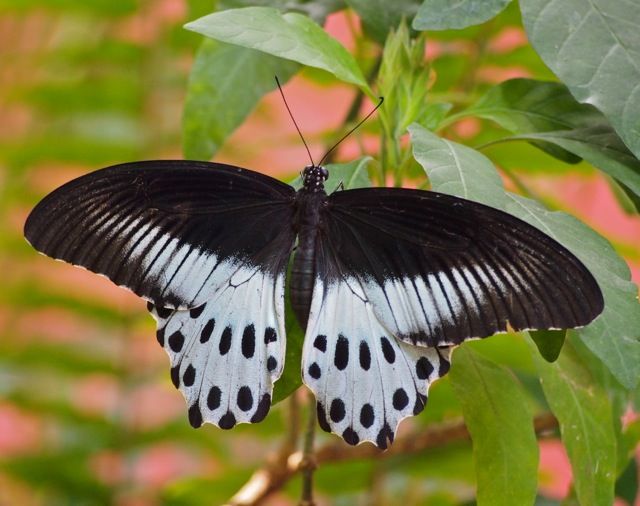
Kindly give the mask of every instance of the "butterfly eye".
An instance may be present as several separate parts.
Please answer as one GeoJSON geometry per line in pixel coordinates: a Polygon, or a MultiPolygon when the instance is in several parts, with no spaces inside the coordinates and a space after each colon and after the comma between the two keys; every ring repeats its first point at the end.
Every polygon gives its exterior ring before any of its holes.
{"type": "Polygon", "coordinates": [[[324,180],[328,179],[329,175],[329,174],[328,170],[324,167],[323,166],[319,166],[320,173],[324,180]]]}

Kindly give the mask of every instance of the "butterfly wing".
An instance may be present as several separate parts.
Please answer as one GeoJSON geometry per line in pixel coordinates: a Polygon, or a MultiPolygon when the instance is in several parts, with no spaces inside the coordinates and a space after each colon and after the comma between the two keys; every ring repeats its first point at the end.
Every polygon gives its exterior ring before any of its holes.
{"type": "Polygon", "coordinates": [[[31,213],[25,226],[25,235],[35,248],[48,255],[105,275],[149,301],[148,308],[158,323],[157,339],[170,356],[172,381],[181,390],[189,406],[189,421],[195,428],[208,421],[226,430],[241,422],[259,422],[269,411],[273,384],[282,372],[285,346],[284,315],[284,280],[287,263],[293,243],[293,188],[269,177],[228,165],[183,161],[153,161],[121,165],[101,170],[75,180],[48,195],[31,213]]]}
{"type": "Polygon", "coordinates": [[[385,188],[351,190],[332,194],[326,220],[328,243],[339,271],[357,279],[379,320],[403,341],[424,346],[441,346],[458,344],[466,339],[484,337],[506,330],[509,324],[515,330],[583,327],[603,310],[603,297],[594,277],[574,255],[552,238],[516,217],[482,204],[439,193],[416,190],[385,188]]]}
{"type": "Polygon", "coordinates": [[[393,438],[399,421],[422,410],[430,383],[448,372],[450,348],[466,339],[484,337],[507,329],[564,328],[587,324],[601,312],[603,305],[601,291],[590,272],[560,244],[521,220],[486,206],[439,193],[400,189],[359,189],[332,193],[316,242],[315,280],[303,356],[303,377],[318,399],[318,416],[324,429],[340,434],[351,445],[367,439],[384,449],[393,438]]]}
{"type": "Polygon", "coordinates": [[[30,214],[25,225],[25,236],[38,251],[100,274],[160,307],[184,309],[200,306],[225,284],[241,265],[260,266],[271,273],[279,271],[288,256],[293,239],[291,231],[293,188],[269,177],[245,169],[221,164],[177,160],[139,162],[108,167],[71,181],[45,197],[30,214]]]}

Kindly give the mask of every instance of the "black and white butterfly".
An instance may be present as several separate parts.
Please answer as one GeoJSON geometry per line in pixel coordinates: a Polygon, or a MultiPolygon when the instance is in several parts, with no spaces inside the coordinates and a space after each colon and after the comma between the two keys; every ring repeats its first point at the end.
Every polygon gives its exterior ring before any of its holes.
{"type": "Polygon", "coordinates": [[[435,192],[394,188],[352,189],[326,194],[323,185],[329,174],[323,166],[306,166],[300,191],[271,177],[230,165],[191,161],[147,161],[109,167],[73,180],[45,197],[32,212],[25,225],[25,236],[38,251],[100,273],[145,299],[158,324],[157,339],[170,356],[172,380],[186,398],[190,423],[196,428],[207,421],[227,430],[238,423],[262,421],[270,409],[273,385],[283,370],[285,351],[284,303],[287,266],[297,242],[288,283],[295,316],[306,331],[302,363],[303,382],[315,393],[321,428],[341,435],[351,445],[366,440],[386,449],[402,419],[420,412],[425,406],[429,385],[448,371],[451,348],[468,339],[485,337],[504,330],[567,328],[586,325],[603,310],[603,296],[593,276],[575,256],[547,235],[511,215],[477,203],[435,192]]]}

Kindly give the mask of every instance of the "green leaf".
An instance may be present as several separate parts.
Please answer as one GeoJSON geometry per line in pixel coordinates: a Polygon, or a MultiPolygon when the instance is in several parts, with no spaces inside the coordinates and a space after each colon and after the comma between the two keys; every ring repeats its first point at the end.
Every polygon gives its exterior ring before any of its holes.
{"type": "Polygon", "coordinates": [[[390,31],[398,26],[403,18],[407,20],[412,19],[418,10],[420,0],[399,0],[392,2],[385,0],[346,0],[346,2],[358,15],[362,21],[365,32],[378,42],[384,44],[387,36],[390,31]]]}
{"type": "Polygon", "coordinates": [[[525,134],[511,137],[509,139],[522,139],[552,143],[583,158],[596,167],[602,170],[623,184],[637,196],[640,196],[640,161],[628,149],[609,125],[598,125],[593,127],[571,130],[525,134]]]}
{"type": "Polygon", "coordinates": [[[345,4],[343,0],[221,0],[218,5],[218,10],[235,9],[235,8],[261,6],[262,7],[273,7],[283,12],[298,12],[307,15],[319,24],[323,24],[327,16],[334,12],[345,8],[345,4]]]}
{"type": "Polygon", "coordinates": [[[625,261],[619,257],[607,240],[583,223],[566,213],[549,211],[538,202],[505,192],[495,167],[484,155],[472,149],[439,137],[416,124],[409,128],[415,158],[422,165],[430,179],[433,190],[475,200],[506,211],[526,221],[555,239],[569,249],[587,266],[598,282],[605,298],[605,310],[595,321],[577,332],[590,350],[604,362],[619,382],[629,389],[634,387],[640,378],[640,308],[637,297],[637,288],[631,281],[631,274],[625,261]]]}
{"type": "Polygon", "coordinates": [[[446,0],[424,0],[413,22],[413,28],[417,30],[437,30],[460,29],[483,23],[494,17],[507,7],[511,0],[460,0],[453,2],[446,0]]]}
{"type": "Polygon", "coordinates": [[[211,40],[204,40],[198,52],[190,76],[183,116],[183,146],[185,158],[209,160],[221,146],[225,140],[246,118],[265,94],[276,87],[274,76],[277,75],[282,82],[286,82],[299,68],[298,64],[242,47],[221,43],[211,40]]]}
{"type": "Polygon", "coordinates": [[[507,369],[483,357],[468,346],[462,346],[454,352],[450,378],[455,392],[462,406],[465,421],[473,441],[473,449],[477,480],[477,505],[520,505],[533,504],[536,496],[537,483],[538,449],[532,418],[527,399],[512,373],[507,369]]]}
{"type": "Polygon", "coordinates": [[[465,198],[501,209],[506,201],[501,179],[490,160],[476,150],[450,141],[434,134],[418,124],[413,124],[409,128],[414,157],[427,173],[433,190],[465,198]]]}
{"type": "MultiPolygon", "coordinates": [[[[304,333],[297,321],[290,302],[290,297],[285,296],[285,321],[286,341],[285,363],[283,372],[281,376],[275,384],[272,402],[273,405],[285,399],[290,395],[302,384],[301,367],[304,333]]],[[[286,293],[289,293],[288,282],[286,288],[286,293]]],[[[289,274],[290,268],[286,280],[291,278],[289,274]]],[[[291,267],[292,261],[288,267],[291,267]]]]}
{"type": "Polygon", "coordinates": [[[536,345],[542,357],[549,362],[556,362],[565,341],[566,334],[566,330],[535,330],[530,332],[531,337],[536,345]]]}
{"type": "Polygon", "coordinates": [[[336,40],[331,37],[318,25],[308,17],[297,13],[282,14],[276,8],[262,7],[248,7],[239,9],[233,9],[214,13],[186,24],[185,28],[220,41],[254,49],[282,58],[295,61],[305,65],[322,69],[334,74],[340,80],[357,85],[370,96],[374,96],[353,56],[336,40]]]}
{"type": "Polygon", "coordinates": [[[548,82],[529,79],[512,79],[493,87],[471,107],[448,119],[471,115],[494,121],[516,135],[499,140],[527,140],[552,155],[574,164],[583,158],[627,186],[632,191],[640,196],[640,162],[627,148],[603,114],[593,106],[577,102],[566,87],[560,83],[548,82]]]}
{"type": "Polygon", "coordinates": [[[550,365],[534,352],[534,357],[540,376],[542,386],[549,404],[559,422],[563,442],[566,448],[573,471],[575,489],[579,502],[583,506],[613,504],[616,469],[616,445],[610,404],[605,391],[595,382],[589,371],[579,359],[571,345],[567,343],[558,361],[550,365]]]}
{"type": "Polygon", "coordinates": [[[636,156],[640,157],[640,85],[640,32],[637,28],[640,24],[640,9],[628,0],[521,0],[520,5],[524,25],[531,43],[546,64],[567,86],[578,101],[596,106],[607,116],[626,144],[636,156]]]}

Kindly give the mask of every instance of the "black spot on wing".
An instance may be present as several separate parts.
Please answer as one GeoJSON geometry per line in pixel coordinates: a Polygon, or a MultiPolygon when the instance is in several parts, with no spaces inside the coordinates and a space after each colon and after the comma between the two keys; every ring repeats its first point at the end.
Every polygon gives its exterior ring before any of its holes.
{"type": "Polygon", "coordinates": [[[322,352],[326,352],[327,341],[327,337],[324,335],[318,335],[314,340],[314,347],[317,349],[322,352]]]}
{"type": "Polygon", "coordinates": [[[323,405],[319,402],[317,402],[316,405],[317,417],[319,425],[323,431],[330,433],[331,432],[331,428],[327,420],[326,414],[323,405]]]}
{"type": "Polygon", "coordinates": [[[368,428],[372,426],[375,420],[374,409],[372,405],[367,403],[362,406],[360,414],[360,423],[364,428],[368,428]]]}
{"type": "Polygon", "coordinates": [[[318,380],[321,376],[321,370],[319,366],[316,362],[315,362],[310,365],[308,369],[308,373],[312,378],[318,380]]]}
{"type": "Polygon", "coordinates": [[[400,411],[404,409],[409,403],[409,399],[406,392],[403,388],[399,388],[394,392],[392,402],[393,402],[393,406],[396,410],[400,411]]]}
{"type": "Polygon", "coordinates": [[[181,351],[185,341],[185,336],[179,331],[175,331],[168,339],[168,343],[171,350],[178,354],[181,351]]]}
{"type": "Polygon", "coordinates": [[[192,364],[189,364],[185,371],[183,375],[183,382],[185,386],[189,387],[193,385],[194,384],[196,375],[196,371],[192,364]]]}
{"type": "Polygon", "coordinates": [[[394,436],[393,432],[386,422],[382,428],[379,432],[376,439],[376,444],[379,448],[384,449],[388,448],[388,444],[393,443],[394,436]]]}
{"type": "Polygon", "coordinates": [[[253,396],[251,390],[248,386],[244,386],[239,389],[237,396],[237,404],[240,409],[245,412],[250,410],[253,406],[253,396]]]}
{"type": "Polygon", "coordinates": [[[259,402],[256,410],[250,421],[253,423],[257,423],[263,420],[267,415],[270,409],[271,403],[271,397],[269,393],[265,393],[259,402]]]}
{"type": "Polygon", "coordinates": [[[218,425],[221,429],[228,430],[233,428],[236,424],[236,420],[235,416],[231,411],[227,411],[219,420],[218,425]]]}
{"type": "Polygon", "coordinates": [[[427,396],[418,392],[416,392],[416,400],[414,405],[413,414],[414,416],[418,414],[423,411],[426,405],[427,401],[427,396]]]}
{"type": "Polygon", "coordinates": [[[156,338],[160,346],[164,347],[165,343],[165,328],[163,327],[164,328],[159,328],[156,333],[156,338]]]}
{"type": "Polygon", "coordinates": [[[384,358],[390,364],[394,364],[396,356],[395,351],[387,338],[383,336],[381,339],[381,346],[384,358]]]}
{"type": "Polygon", "coordinates": [[[273,372],[277,367],[277,359],[273,356],[269,356],[267,362],[267,368],[269,372],[273,372]]]}
{"type": "Polygon", "coordinates": [[[189,313],[191,318],[195,319],[199,317],[202,313],[204,310],[207,304],[203,304],[195,308],[191,309],[189,313]]]}
{"type": "Polygon", "coordinates": [[[200,337],[200,342],[204,344],[204,343],[208,342],[213,332],[215,325],[215,319],[211,318],[205,325],[202,329],[200,337]]]}
{"type": "Polygon", "coordinates": [[[231,345],[232,332],[232,328],[228,325],[224,330],[221,337],[219,344],[219,351],[221,355],[226,355],[230,349],[231,345]]]}
{"type": "Polygon", "coordinates": [[[171,368],[170,373],[171,380],[175,388],[179,388],[180,383],[180,379],[179,374],[180,365],[179,364],[171,368]]]}
{"type": "Polygon", "coordinates": [[[277,340],[277,335],[275,329],[271,327],[267,327],[265,330],[264,337],[264,343],[267,344],[278,341],[277,340]]]}
{"type": "Polygon", "coordinates": [[[371,363],[371,355],[369,347],[366,341],[361,341],[359,349],[359,359],[360,365],[363,370],[369,370],[371,363]]]}
{"type": "Polygon", "coordinates": [[[349,343],[347,339],[341,334],[340,334],[337,341],[335,350],[334,363],[337,369],[343,370],[347,367],[349,360],[349,343]]]}
{"type": "Polygon", "coordinates": [[[423,380],[428,379],[433,372],[434,368],[430,361],[425,357],[421,357],[416,364],[416,374],[419,379],[423,380]]]}
{"type": "Polygon", "coordinates": [[[348,427],[342,434],[343,439],[350,445],[354,446],[358,444],[359,442],[359,438],[358,434],[354,431],[352,427],[348,427]]]}
{"type": "Polygon", "coordinates": [[[255,328],[253,324],[246,326],[244,330],[241,345],[242,353],[245,358],[252,358],[255,352],[255,328]]]}
{"type": "Polygon", "coordinates": [[[329,416],[333,422],[337,423],[344,419],[345,415],[346,417],[345,403],[340,399],[335,398],[332,402],[330,408],[329,416]]]}
{"type": "Polygon", "coordinates": [[[214,386],[210,388],[207,398],[207,407],[212,411],[216,410],[220,406],[221,400],[221,391],[218,386],[214,386]]]}
{"type": "Polygon", "coordinates": [[[188,416],[189,422],[193,428],[198,428],[203,424],[203,420],[199,405],[198,406],[197,402],[191,406],[188,411],[188,416]]]}

